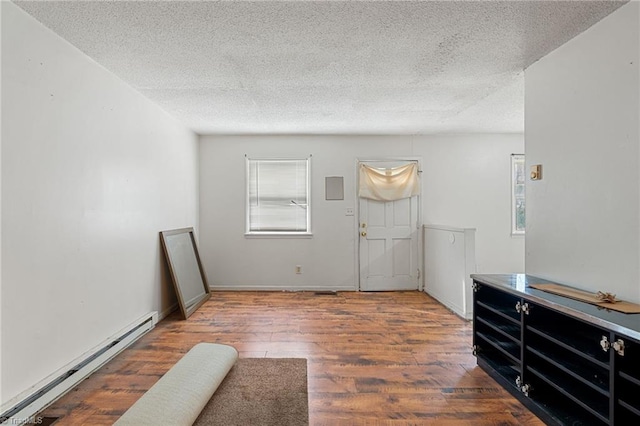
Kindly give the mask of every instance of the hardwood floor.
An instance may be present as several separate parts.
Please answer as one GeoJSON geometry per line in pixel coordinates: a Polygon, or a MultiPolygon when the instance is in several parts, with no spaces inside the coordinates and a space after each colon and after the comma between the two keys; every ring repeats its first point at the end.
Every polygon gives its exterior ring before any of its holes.
{"type": "Polygon", "coordinates": [[[177,312],[161,322],[149,333],[45,411],[43,415],[63,417],[55,425],[92,425],[111,424],[197,342],[215,342],[235,346],[242,357],[307,357],[310,425],[421,425],[425,424],[542,425],[536,417],[476,366],[475,358],[471,355],[472,325],[454,315],[425,294],[417,292],[374,293],[341,292],[336,295],[317,295],[311,292],[214,292],[211,299],[186,321],[179,319],[177,312]]]}

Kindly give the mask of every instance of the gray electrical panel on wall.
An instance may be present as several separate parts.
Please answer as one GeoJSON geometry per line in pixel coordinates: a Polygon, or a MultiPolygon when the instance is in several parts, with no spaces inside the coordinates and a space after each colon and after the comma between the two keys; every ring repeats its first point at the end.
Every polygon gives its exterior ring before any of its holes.
{"type": "Polygon", "coordinates": [[[344,193],[343,176],[333,176],[331,177],[325,177],[325,200],[344,200],[344,193]]]}

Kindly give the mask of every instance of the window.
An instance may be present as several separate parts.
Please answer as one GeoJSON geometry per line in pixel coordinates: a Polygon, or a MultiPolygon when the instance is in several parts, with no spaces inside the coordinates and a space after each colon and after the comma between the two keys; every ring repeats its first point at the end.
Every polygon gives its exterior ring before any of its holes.
{"type": "Polygon", "coordinates": [[[511,159],[511,176],[512,198],[512,235],[523,235],[525,231],[525,156],[522,154],[512,154],[511,159]]]}
{"type": "Polygon", "coordinates": [[[247,234],[310,234],[309,166],[310,160],[306,159],[247,159],[247,234]]]}

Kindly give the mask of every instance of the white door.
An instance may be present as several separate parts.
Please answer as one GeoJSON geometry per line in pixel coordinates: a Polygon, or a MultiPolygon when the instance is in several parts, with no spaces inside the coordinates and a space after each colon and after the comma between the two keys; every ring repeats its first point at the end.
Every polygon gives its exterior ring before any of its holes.
{"type": "MultiPolygon", "coordinates": [[[[359,198],[359,234],[360,290],[367,291],[411,290],[418,289],[418,208],[419,196],[393,201],[377,201],[363,198],[359,198]]],[[[364,163],[377,168],[398,166],[402,163],[365,162],[364,163]]]]}

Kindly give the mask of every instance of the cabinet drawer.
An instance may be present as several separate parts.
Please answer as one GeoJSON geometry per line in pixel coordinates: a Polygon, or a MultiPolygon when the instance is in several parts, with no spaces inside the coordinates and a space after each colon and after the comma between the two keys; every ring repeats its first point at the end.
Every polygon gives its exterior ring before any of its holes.
{"type": "Polygon", "coordinates": [[[610,354],[608,349],[603,349],[601,342],[604,336],[609,341],[610,332],[606,330],[584,322],[564,314],[530,302],[529,315],[525,315],[525,342],[528,337],[537,336],[547,341],[549,345],[556,345],[565,349],[584,359],[585,362],[590,362],[608,368],[610,360],[610,354]]]}
{"type": "Polygon", "coordinates": [[[521,305],[521,299],[517,297],[494,289],[490,287],[480,284],[474,295],[476,304],[486,310],[490,311],[515,323],[519,324],[521,319],[521,314],[516,307],[521,305]]]}
{"type": "Polygon", "coordinates": [[[640,424],[640,342],[636,341],[625,336],[616,335],[614,341],[617,345],[618,349],[622,348],[620,353],[616,350],[615,358],[616,370],[616,423],[623,424],[640,424]]]}
{"type": "Polygon", "coordinates": [[[527,383],[530,384],[531,388],[529,397],[537,404],[550,414],[559,424],[592,426],[595,425],[605,425],[609,423],[607,408],[608,404],[606,402],[600,401],[594,404],[594,401],[585,401],[581,400],[557,385],[555,378],[548,376],[531,367],[527,369],[528,375],[527,383]]]}
{"type": "Polygon", "coordinates": [[[568,380],[575,382],[577,388],[590,388],[609,397],[610,389],[610,370],[608,364],[595,363],[588,360],[561,346],[554,344],[535,334],[527,336],[525,348],[525,356],[528,365],[537,366],[542,366],[539,368],[549,368],[555,371],[560,375],[566,376],[568,380]]]}

